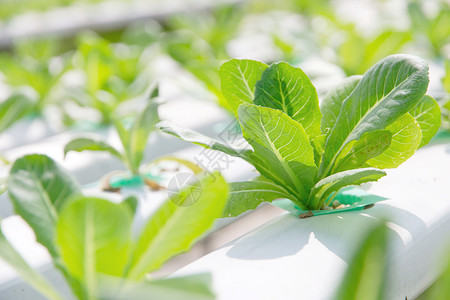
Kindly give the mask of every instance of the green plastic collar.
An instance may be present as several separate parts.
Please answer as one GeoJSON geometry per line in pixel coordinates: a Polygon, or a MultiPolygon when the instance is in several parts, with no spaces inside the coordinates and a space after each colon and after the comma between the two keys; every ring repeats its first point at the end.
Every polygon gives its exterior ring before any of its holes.
{"type": "Polygon", "coordinates": [[[148,178],[157,182],[161,182],[161,177],[150,174],[138,175],[132,175],[120,174],[118,175],[112,176],[109,181],[111,187],[114,188],[128,187],[135,186],[140,186],[144,185],[144,178],[148,178]]]}
{"type": "Polygon", "coordinates": [[[389,199],[387,198],[371,194],[364,190],[360,188],[356,187],[347,187],[341,189],[338,193],[334,199],[345,205],[351,205],[345,208],[326,210],[303,210],[298,207],[295,203],[288,199],[281,199],[273,201],[272,204],[273,205],[283,209],[301,218],[306,218],[314,216],[324,215],[344,212],[351,211],[363,210],[372,207],[375,203],[381,201],[389,199]]]}

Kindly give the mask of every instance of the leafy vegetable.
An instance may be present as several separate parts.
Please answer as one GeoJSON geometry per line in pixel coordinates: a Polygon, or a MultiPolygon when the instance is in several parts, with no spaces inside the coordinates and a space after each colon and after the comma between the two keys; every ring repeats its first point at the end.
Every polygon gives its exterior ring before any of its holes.
{"type": "Polygon", "coordinates": [[[0,71],[4,77],[4,82],[14,91],[10,97],[0,104],[0,131],[4,130],[20,119],[28,115],[35,114],[42,114],[43,110],[48,104],[59,103],[55,96],[55,92],[60,84],[61,78],[67,68],[67,55],[61,55],[60,43],[51,38],[45,38],[39,41],[18,40],[14,41],[12,53],[6,52],[0,52],[0,71]]]}
{"type": "Polygon", "coordinates": [[[420,127],[422,135],[422,139],[419,147],[426,145],[437,132],[441,123],[441,117],[439,105],[431,96],[425,95],[424,97],[410,113],[414,118],[420,127]]]}
{"type": "Polygon", "coordinates": [[[321,114],[318,103],[317,92],[309,79],[301,69],[293,67],[286,63],[278,63],[272,65],[262,74],[261,79],[257,82],[254,100],[255,104],[280,110],[289,116],[295,121],[301,124],[308,136],[316,136],[321,134],[320,127],[321,114]]]}
{"type": "MultiPolygon", "coordinates": [[[[84,151],[105,151],[122,160],[128,169],[135,175],[139,174],[139,168],[144,157],[144,152],[149,136],[154,129],[155,124],[159,122],[158,109],[159,103],[151,98],[146,106],[136,117],[132,125],[129,129],[126,129],[122,123],[117,119],[114,123],[115,129],[119,135],[123,148],[123,152],[120,151],[101,139],[86,138],[84,137],[74,139],[67,144],[64,149],[64,155],[71,151],[75,151],[79,152],[84,151]]],[[[151,97],[155,97],[158,95],[157,90],[151,94],[151,97]]]]}
{"type": "Polygon", "coordinates": [[[37,95],[36,100],[33,104],[32,110],[40,113],[45,106],[50,102],[55,88],[60,84],[60,79],[67,67],[67,57],[63,56],[56,59],[55,57],[60,54],[59,44],[56,40],[50,39],[45,39],[39,42],[23,42],[15,44],[15,54],[8,54],[2,53],[0,56],[0,64],[2,67],[1,71],[5,73],[6,83],[15,88],[28,86],[32,88],[37,95]]]}
{"type": "Polygon", "coordinates": [[[249,60],[230,60],[222,65],[219,70],[219,74],[221,79],[221,88],[225,97],[226,97],[229,106],[235,115],[237,115],[237,111],[240,104],[247,103],[249,104],[253,102],[255,91],[255,84],[261,77],[264,71],[268,66],[261,62],[249,60]]]}
{"type": "Polygon", "coordinates": [[[69,273],[84,286],[88,298],[94,298],[98,291],[98,275],[103,274],[121,276],[128,257],[128,253],[130,246],[130,234],[132,217],[130,212],[119,205],[110,202],[106,200],[86,197],[80,197],[67,205],[61,213],[56,228],[56,245],[60,248],[61,257],[69,273]],[[115,222],[104,222],[109,219],[115,222]]]}
{"type": "Polygon", "coordinates": [[[162,263],[175,254],[190,248],[192,244],[200,234],[210,227],[215,218],[221,215],[226,198],[228,188],[224,179],[220,176],[216,178],[212,176],[206,176],[197,183],[190,186],[173,197],[163,205],[159,209],[143,229],[142,233],[136,243],[126,274],[131,278],[139,279],[148,272],[158,269],[162,263]],[[190,198],[189,195],[200,191],[199,197],[190,198]],[[215,199],[215,204],[211,206],[211,199],[215,199]],[[191,200],[195,203],[184,203],[191,200]]]}
{"type": "Polygon", "coordinates": [[[55,231],[55,227],[58,220],[58,216],[62,208],[71,196],[81,194],[80,188],[71,175],[67,173],[52,160],[46,156],[38,155],[27,155],[17,160],[12,166],[8,180],[8,191],[16,212],[25,220],[35,232],[37,240],[46,247],[54,258],[58,258],[58,251],[54,243],[55,231]]]}
{"type": "Polygon", "coordinates": [[[323,178],[329,175],[338,155],[350,141],[360,139],[364,133],[385,128],[417,105],[426,92],[428,84],[428,66],[424,60],[406,55],[392,55],[379,62],[366,73],[349,96],[343,102],[339,115],[333,128],[329,134],[325,146],[325,151],[319,169],[318,177],[323,178]]]}
{"type": "Polygon", "coordinates": [[[269,181],[250,181],[246,182],[239,182],[231,183],[229,192],[230,196],[235,201],[228,201],[222,217],[232,217],[240,215],[243,212],[250,209],[254,209],[264,202],[269,202],[281,198],[289,198],[290,196],[289,192],[285,190],[280,186],[269,181]]]}
{"type": "Polygon", "coordinates": [[[250,155],[250,159],[263,176],[281,185],[285,185],[291,192],[300,198],[307,197],[309,188],[313,185],[313,178],[317,170],[314,161],[313,149],[309,142],[306,132],[301,125],[279,110],[252,105],[245,107],[241,107],[239,111],[239,120],[241,124],[244,137],[250,144],[254,150],[250,155]],[[266,161],[270,161],[269,165],[266,161]]]}
{"type": "MultiPolygon", "coordinates": [[[[101,116],[100,123],[109,125],[115,119],[112,117],[122,112],[118,108],[122,102],[144,95],[149,79],[144,69],[145,64],[141,63],[141,57],[144,48],[139,46],[111,43],[92,32],[88,32],[80,35],[78,48],[73,57],[73,69],[84,75],[84,83],[79,85],[67,86],[65,91],[68,98],[72,100],[78,105],[82,107],[94,108],[101,116]]],[[[71,112],[66,110],[66,119],[71,121],[71,112]]]]}
{"type": "Polygon", "coordinates": [[[321,209],[341,187],[377,180],[387,174],[378,168],[394,168],[406,160],[420,147],[428,143],[439,127],[439,110],[435,100],[425,94],[428,84],[428,66],[422,59],[408,55],[392,55],[380,61],[362,76],[352,76],[326,95],[319,110],[317,93],[307,76],[299,69],[284,63],[276,63],[265,69],[260,62],[232,60],[224,64],[219,73],[223,81],[224,95],[231,107],[236,107],[237,103],[242,103],[237,110],[238,119],[245,139],[253,150],[240,151],[189,130],[185,130],[166,122],[157,125],[161,130],[191,142],[241,158],[252,164],[266,180],[260,182],[234,183],[224,215],[233,216],[254,208],[262,201],[271,201],[277,198],[288,198],[301,208],[314,210],[321,209]],[[254,76],[263,69],[260,80],[255,82],[254,76]],[[249,102],[253,94],[253,104],[249,102]],[[242,73],[235,70],[247,70],[242,73]]]}
{"type": "Polygon", "coordinates": [[[360,75],[355,75],[349,77],[342,82],[336,88],[329,91],[324,97],[322,104],[320,108],[323,115],[321,122],[321,128],[322,132],[327,133],[331,130],[339,115],[342,106],[342,102],[349,96],[361,79],[363,77],[360,75]]]}
{"type": "MultiPolygon", "coordinates": [[[[183,189],[166,202],[146,221],[137,238],[132,233],[133,216],[136,208],[136,198],[126,198],[123,203],[116,204],[107,200],[83,196],[71,176],[58,166],[48,157],[41,155],[30,155],[19,159],[14,163],[10,177],[11,186],[9,192],[17,211],[30,225],[39,240],[51,253],[55,264],[62,272],[78,299],[142,299],[144,293],[163,299],[174,299],[185,292],[189,299],[211,299],[213,296],[209,288],[208,277],[198,276],[160,280],[146,280],[144,275],[157,269],[172,256],[188,250],[199,237],[207,231],[215,219],[221,215],[227,199],[228,187],[222,176],[218,173],[201,175],[198,182],[183,189]],[[105,290],[105,282],[115,283],[105,290]]],[[[0,230],[0,257],[15,269],[30,284],[50,299],[62,299],[51,286],[30,268],[4,237],[0,230]]]]}
{"type": "Polygon", "coordinates": [[[387,127],[392,137],[389,147],[379,155],[367,161],[368,165],[379,168],[395,168],[408,159],[418,148],[422,140],[422,133],[421,128],[410,114],[405,114],[392,124],[387,127]]]}

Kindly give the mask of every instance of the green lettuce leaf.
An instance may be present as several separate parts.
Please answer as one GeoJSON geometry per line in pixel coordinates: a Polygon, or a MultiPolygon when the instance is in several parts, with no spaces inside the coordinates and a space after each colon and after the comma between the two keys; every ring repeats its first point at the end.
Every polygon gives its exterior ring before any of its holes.
{"type": "Polygon", "coordinates": [[[245,60],[233,59],[221,65],[219,70],[219,74],[221,81],[221,90],[228,104],[228,105],[236,116],[239,105],[245,103],[249,104],[253,103],[256,82],[261,78],[264,70],[268,68],[268,66],[262,62],[251,60],[245,60]]]}
{"type": "Polygon", "coordinates": [[[317,170],[314,159],[314,152],[307,135],[302,126],[280,110],[252,105],[245,106],[241,105],[239,109],[239,119],[242,129],[244,137],[254,149],[254,152],[249,155],[252,163],[263,176],[284,187],[291,193],[301,199],[307,199],[309,189],[313,184],[313,180],[317,170]]]}
{"type": "Polygon", "coordinates": [[[226,202],[228,191],[227,183],[219,173],[211,173],[203,177],[196,183],[182,190],[167,201],[154,213],[143,229],[132,253],[130,262],[126,272],[126,277],[133,279],[141,279],[146,273],[157,270],[163,263],[173,256],[189,249],[193,244],[205,231],[209,229],[215,219],[221,216],[223,210],[226,202]]]}
{"type": "Polygon", "coordinates": [[[320,108],[323,116],[321,122],[321,129],[323,133],[328,133],[334,125],[337,119],[344,101],[351,93],[359,82],[363,76],[359,75],[355,75],[347,78],[338,85],[333,89],[328,92],[324,97],[321,103],[320,108]]]}
{"type": "Polygon", "coordinates": [[[416,107],[409,112],[414,118],[419,125],[422,133],[422,139],[419,148],[425,146],[437,132],[441,124],[441,111],[439,105],[436,100],[426,94],[422,99],[416,106],[416,107]]]}
{"type": "Polygon", "coordinates": [[[230,184],[229,197],[223,213],[223,217],[235,217],[249,210],[254,209],[259,206],[263,202],[270,202],[277,199],[284,198],[291,199],[293,196],[288,193],[285,189],[278,185],[268,181],[249,181],[245,182],[235,182],[230,184]]]}
{"type": "Polygon", "coordinates": [[[410,55],[392,55],[377,63],[366,73],[350,95],[344,102],[340,113],[333,128],[330,132],[326,142],[324,155],[319,170],[318,178],[329,176],[337,157],[347,144],[353,140],[359,139],[364,133],[377,130],[384,129],[417,105],[426,92],[428,84],[428,65],[424,60],[410,55]]]}
{"type": "Polygon", "coordinates": [[[81,190],[78,184],[73,177],[47,156],[34,154],[25,156],[16,160],[11,169],[8,181],[8,192],[14,206],[15,212],[23,218],[28,223],[35,233],[38,242],[45,246],[54,258],[60,257],[54,241],[55,235],[55,229],[59,214],[64,205],[74,196],[81,194],[81,190]]]}
{"type": "Polygon", "coordinates": [[[327,177],[323,179],[316,183],[311,192],[310,196],[308,200],[308,208],[316,210],[321,209],[325,202],[331,194],[338,191],[343,187],[351,185],[360,185],[360,184],[372,181],[376,181],[380,178],[386,175],[386,172],[375,168],[360,168],[362,169],[349,170],[334,174],[327,177]]]}
{"type": "Polygon", "coordinates": [[[316,136],[321,134],[320,125],[322,115],[319,108],[317,92],[315,88],[308,77],[301,69],[293,67],[283,62],[274,64],[264,71],[261,78],[256,84],[254,104],[276,109],[280,110],[302,125],[308,136],[316,136]]]}
{"type": "Polygon", "coordinates": [[[392,135],[392,140],[390,146],[381,154],[367,161],[367,165],[379,168],[395,168],[412,156],[418,148],[422,138],[421,130],[419,126],[411,115],[407,113],[385,129],[390,131],[392,135]]]}

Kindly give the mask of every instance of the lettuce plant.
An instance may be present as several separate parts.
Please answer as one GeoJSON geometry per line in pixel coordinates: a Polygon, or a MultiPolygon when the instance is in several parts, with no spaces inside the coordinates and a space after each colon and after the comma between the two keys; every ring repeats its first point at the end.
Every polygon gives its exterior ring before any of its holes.
{"type": "Polygon", "coordinates": [[[288,198],[302,209],[318,210],[326,208],[339,190],[343,187],[377,180],[387,174],[382,169],[395,168],[413,155],[416,150],[428,143],[440,125],[439,107],[434,99],[425,95],[428,85],[428,65],[424,60],[410,55],[392,55],[380,61],[362,76],[352,76],[327,94],[322,100],[320,108],[316,89],[302,70],[281,62],[268,66],[261,62],[249,60],[232,60],[222,65],[219,71],[223,93],[238,119],[247,145],[229,145],[163,121],[157,125],[163,131],[188,141],[241,158],[254,166],[261,176],[252,181],[232,183],[230,197],[224,215],[233,216],[254,208],[264,201],[270,201],[280,198],[288,198]]]}
{"type": "Polygon", "coordinates": [[[4,53],[0,53],[0,61],[1,71],[5,76],[5,83],[15,89],[26,87],[30,88],[35,92],[36,100],[32,103],[28,103],[26,107],[24,105],[23,110],[28,113],[33,113],[40,114],[47,105],[56,101],[55,92],[60,83],[60,79],[67,69],[67,55],[60,55],[62,51],[60,41],[52,39],[45,39],[41,41],[24,42],[24,41],[17,42],[14,46],[14,54],[4,53]]]}
{"type": "MultiPolygon", "coordinates": [[[[135,45],[115,44],[109,42],[93,33],[86,33],[79,36],[80,42],[73,59],[73,69],[79,71],[84,75],[84,83],[79,85],[69,86],[67,92],[67,96],[81,107],[87,107],[95,109],[101,116],[100,122],[104,124],[109,124],[114,120],[111,120],[111,116],[118,113],[117,108],[123,102],[142,95],[148,85],[148,79],[144,75],[144,71],[146,64],[141,62],[141,57],[143,48],[135,45]]],[[[67,123],[71,121],[70,110],[66,114],[67,123]]]]}
{"type": "Polygon", "coordinates": [[[146,106],[142,111],[138,113],[132,125],[127,129],[120,120],[114,120],[113,123],[118,134],[123,147],[123,151],[117,149],[104,140],[99,138],[82,137],[74,139],[67,144],[64,149],[64,155],[71,151],[75,151],[79,152],[88,150],[91,151],[104,151],[108,152],[122,161],[131,173],[135,175],[139,175],[139,168],[144,157],[144,152],[149,136],[154,129],[155,124],[159,122],[158,109],[159,104],[155,99],[158,95],[158,87],[151,92],[150,98],[146,106]]]}
{"type": "MultiPolygon", "coordinates": [[[[176,254],[188,250],[195,241],[211,226],[214,220],[221,214],[226,201],[227,184],[219,174],[211,174],[200,177],[199,181],[184,189],[164,203],[160,207],[134,235],[133,230],[137,203],[135,198],[128,198],[119,204],[103,199],[84,196],[78,184],[71,175],[45,155],[27,155],[17,160],[12,167],[8,182],[10,199],[13,203],[16,213],[24,219],[35,233],[37,241],[47,249],[56,268],[60,270],[77,299],[214,299],[207,284],[208,276],[192,276],[162,280],[151,280],[146,278],[146,274],[156,270],[166,261],[176,254]],[[192,201],[192,194],[196,195],[196,201],[192,201]]],[[[49,299],[63,299],[57,290],[28,265],[0,231],[0,258],[16,270],[23,279],[49,299]]]]}
{"type": "Polygon", "coordinates": [[[66,144],[64,148],[64,156],[73,151],[79,152],[88,151],[99,151],[106,152],[110,154],[123,162],[128,171],[120,176],[116,184],[112,184],[109,175],[105,176],[105,179],[110,181],[105,182],[105,190],[117,191],[118,188],[124,184],[146,184],[153,189],[160,189],[161,187],[150,174],[146,174],[145,171],[149,167],[162,161],[173,161],[183,165],[188,168],[196,174],[203,172],[203,169],[186,160],[169,156],[164,156],[149,162],[142,168],[145,150],[150,136],[155,129],[155,124],[160,121],[158,114],[159,103],[157,98],[158,94],[157,86],[151,93],[147,104],[142,111],[137,114],[130,126],[125,126],[121,120],[117,119],[113,119],[113,126],[119,136],[122,146],[122,150],[113,146],[101,137],[96,137],[88,136],[75,138],[66,144]]]}

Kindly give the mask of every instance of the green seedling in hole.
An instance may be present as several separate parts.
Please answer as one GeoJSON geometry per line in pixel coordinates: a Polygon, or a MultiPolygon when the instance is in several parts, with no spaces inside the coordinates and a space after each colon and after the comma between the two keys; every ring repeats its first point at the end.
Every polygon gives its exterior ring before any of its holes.
{"type": "MultiPolygon", "coordinates": [[[[130,180],[136,179],[141,184],[142,180],[153,188],[158,189],[159,185],[152,180],[146,179],[141,167],[149,137],[155,128],[155,124],[159,122],[158,109],[159,103],[157,99],[158,93],[158,88],[150,89],[150,94],[148,102],[144,109],[136,115],[134,121],[128,129],[120,120],[114,120],[113,124],[119,136],[123,149],[122,151],[109,144],[106,140],[102,138],[82,137],[76,138],[65,145],[64,152],[65,157],[71,151],[75,151],[79,152],[86,151],[98,151],[107,152],[114,156],[123,162],[126,167],[131,174],[130,180]]],[[[151,164],[155,164],[164,160],[170,160],[182,164],[190,169],[196,174],[202,173],[202,169],[190,162],[185,160],[171,157],[162,157],[147,164],[148,168],[151,164]]]]}
{"type": "Polygon", "coordinates": [[[268,66],[258,61],[234,59],[223,64],[219,71],[223,93],[239,122],[247,145],[235,147],[166,122],[156,125],[163,131],[188,141],[241,158],[254,166],[261,175],[252,181],[232,183],[229,200],[223,216],[235,216],[258,206],[261,202],[284,198],[291,199],[299,208],[314,210],[325,209],[334,195],[343,187],[377,180],[387,174],[382,169],[395,168],[412,156],[417,149],[427,144],[440,127],[440,111],[435,99],[425,95],[428,85],[428,65],[424,60],[410,55],[392,55],[380,61],[362,76],[354,76],[347,79],[332,90],[323,98],[320,108],[316,90],[303,70],[282,62],[268,66]]]}
{"type": "Polygon", "coordinates": [[[159,104],[155,98],[158,96],[158,89],[156,86],[150,93],[148,103],[142,111],[138,112],[132,125],[127,129],[120,120],[114,120],[113,124],[120,138],[123,148],[122,152],[111,145],[105,140],[98,138],[97,139],[85,137],[77,138],[69,142],[64,149],[64,155],[71,151],[75,151],[79,152],[88,150],[91,151],[105,151],[116,157],[123,162],[129,171],[134,175],[139,175],[139,168],[144,157],[144,152],[149,136],[153,132],[155,124],[159,122],[158,109],[159,104]]]}
{"type": "MultiPolygon", "coordinates": [[[[43,155],[27,155],[17,160],[12,167],[8,181],[9,195],[16,213],[24,219],[35,233],[36,240],[48,250],[55,266],[62,274],[75,297],[82,300],[101,299],[193,299],[215,299],[209,287],[210,279],[208,275],[199,275],[159,280],[150,279],[147,274],[157,270],[168,260],[175,255],[188,250],[210,227],[215,219],[221,215],[227,198],[228,186],[222,176],[217,173],[199,176],[199,180],[182,190],[160,206],[144,224],[137,234],[132,234],[132,227],[137,205],[137,199],[133,197],[125,199],[120,203],[113,203],[108,200],[84,196],[80,187],[73,177],[48,157],[43,155]],[[192,193],[196,194],[196,202],[183,206],[184,201],[190,201],[192,193]]],[[[65,299],[49,282],[29,266],[0,230],[0,259],[17,271],[22,278],[49,300],[65,299]]]]}

